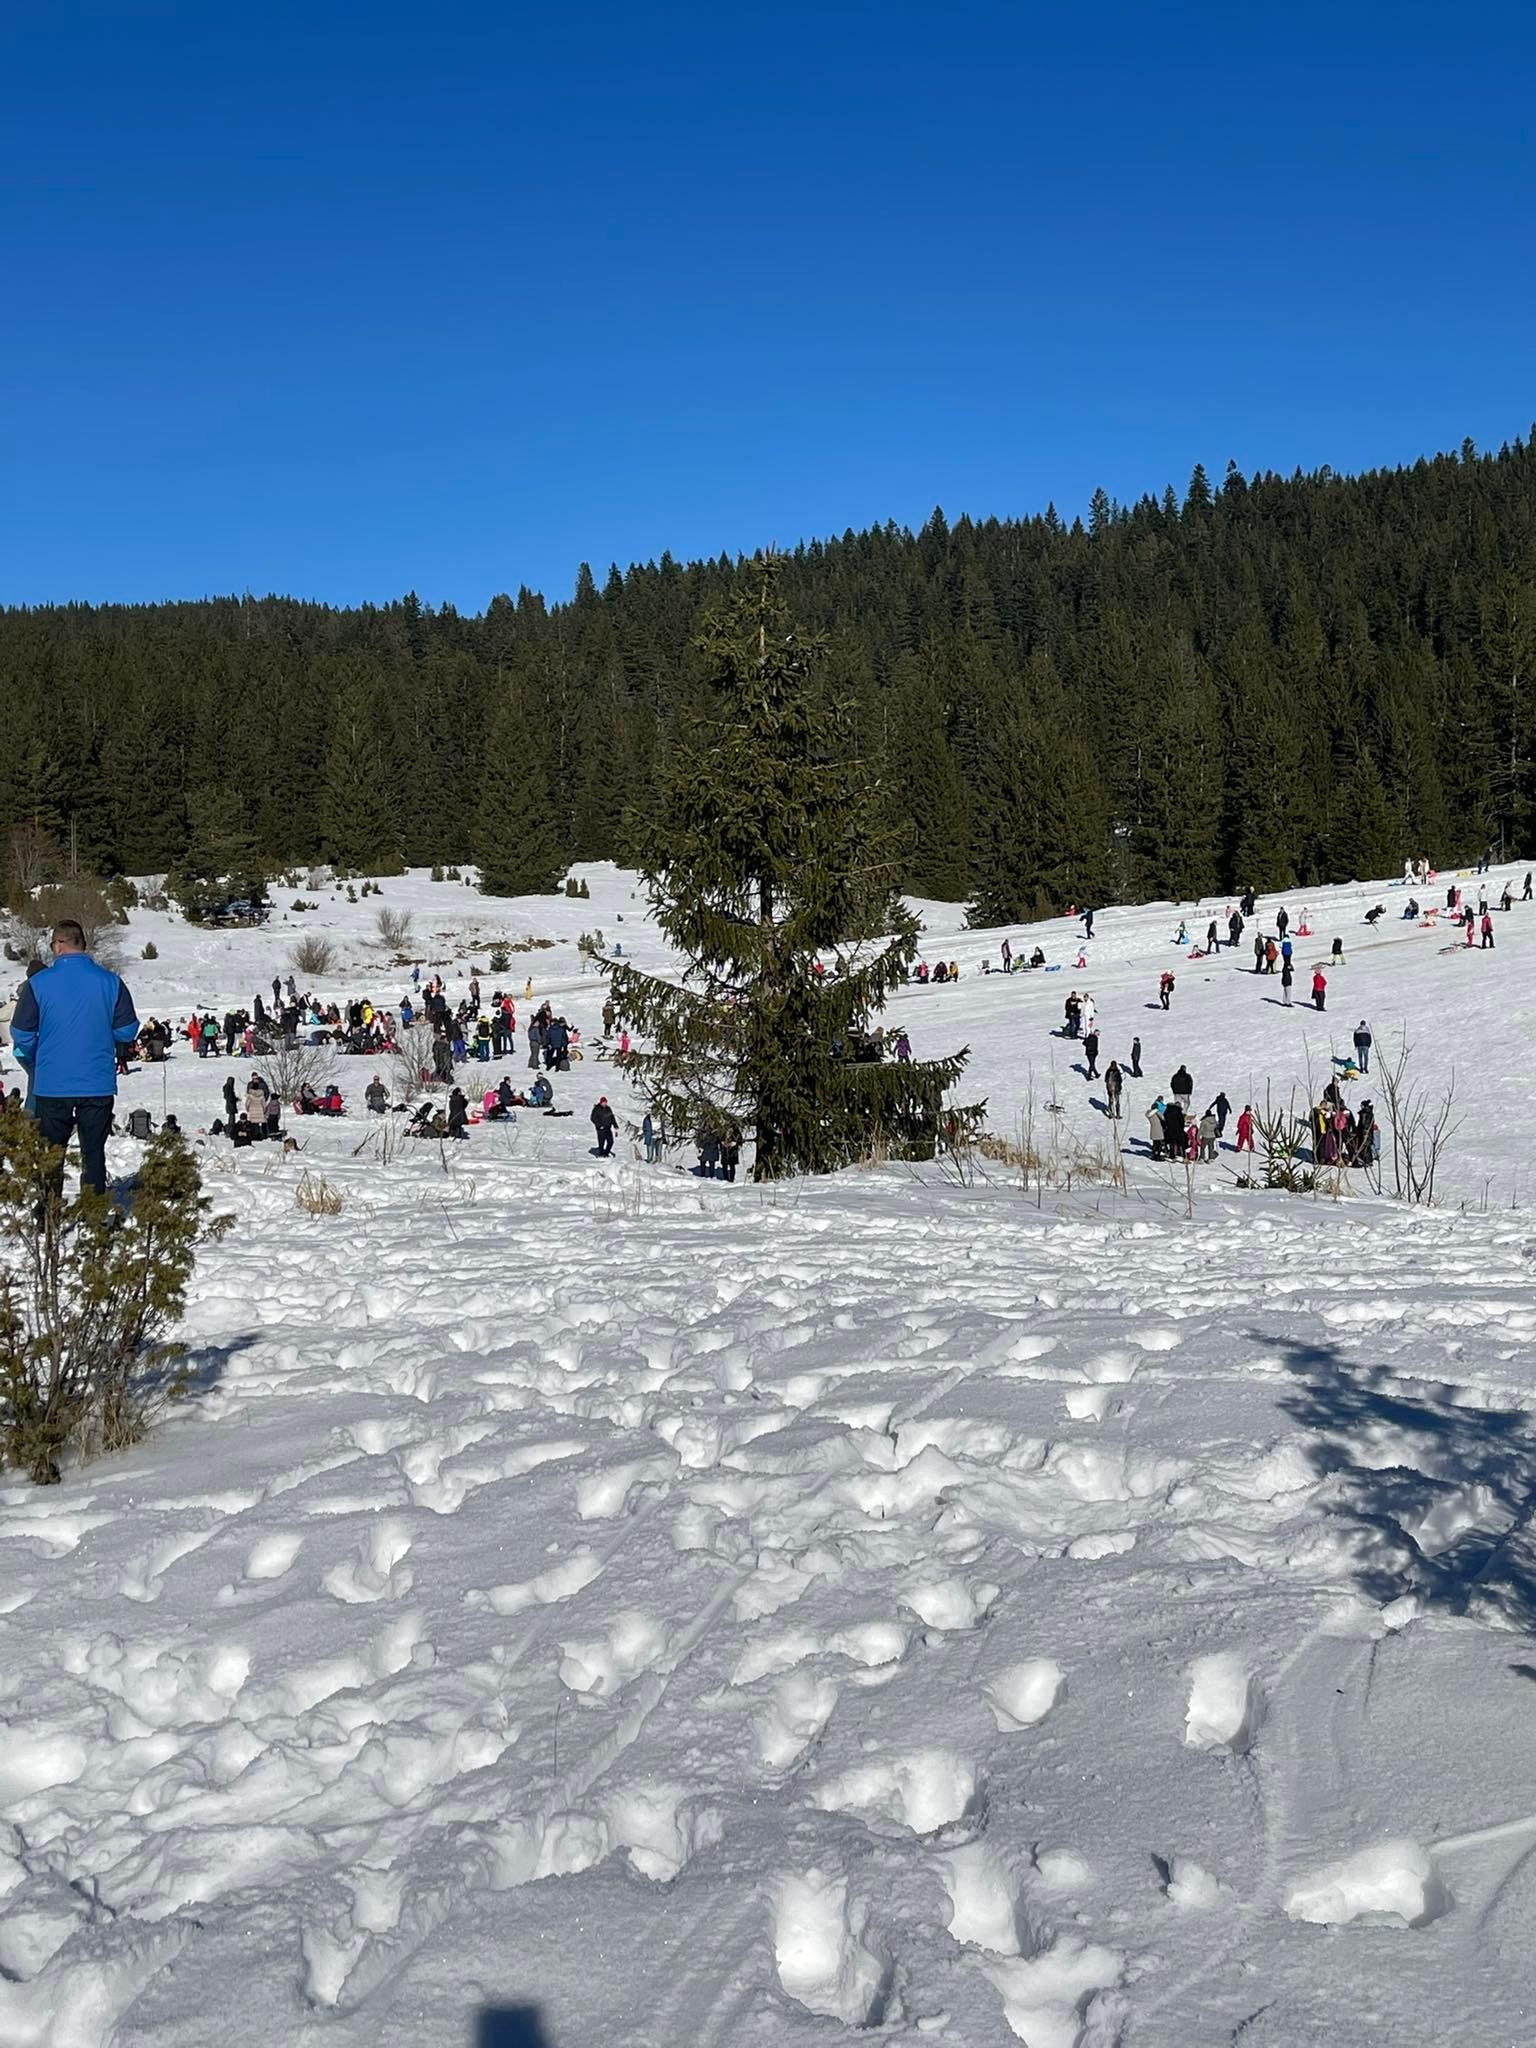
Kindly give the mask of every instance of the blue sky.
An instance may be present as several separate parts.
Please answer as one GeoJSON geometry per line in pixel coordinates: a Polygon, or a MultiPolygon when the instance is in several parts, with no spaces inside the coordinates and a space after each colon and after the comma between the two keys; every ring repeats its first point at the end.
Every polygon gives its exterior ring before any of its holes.
{"type": "Polygon", "coordinates": [[[51,0],[7,15],[0,162],[0,601],[152,599],[252,588],[347,602],[417,592],[471,610],[520,583],[566,596],[578,565],[749,549],[892,518],[1083,509],[1096,484],[1123,498],[1226,466],[1358,468],[1525,433],[1536,416],[1536,237],[1530,111],[1536,16],[1498,4],[964,6],[493,6],[112,4],[51,0]]]}

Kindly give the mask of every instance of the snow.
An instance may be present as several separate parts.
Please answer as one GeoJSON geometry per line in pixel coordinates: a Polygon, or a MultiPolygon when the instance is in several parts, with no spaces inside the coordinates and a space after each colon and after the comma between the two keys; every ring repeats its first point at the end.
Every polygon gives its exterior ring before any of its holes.
{"type": "MultiPolygon", "coordinates": [[[[1175,907],[1100,912],[1087,971],[982,977],[1001,941],[928,904],[927,956],[961,960],[958,986],[906,991],[891,1007],[920,1054],[967,1042],[995,1131],[1060,1126],[1060,1148],[1105,1146],[1111,1132],[1057,1027],[1067,987],[1094,991],[1108,1060],[1141,1031],[1147,1080],[1127,1083],[1128,1133],[1181,1059],[1204,1102],[1318,1085],[1363,1014],[1384,1057],[1402,1028],[1431,1087],[1455,1067],[1464,1121],[1433,1212],[1374,1198],[1357,1173],[1337,1201],[1240,1191],[1230,1153],[1187,1176],[1132,1156],[1126,1187],[890,1166],[760,1190],[588,1150],[598,1093],[633,1121],[636,1102],[599,1043],[603,988],[573,943],[596,926],[646,964],[669,965],[627,875],[589,867],[590,900],[493,901],[418,874],[382,884],[453,988],[495,939],[553,938],[513,967],[583,1028],[587,1056],[555,1085],[572,1118],[478,1127],[459,1148],[388,1146],[355,1108],[371,1063],[336,1061],[352,1114],[296,1126],[305,1150],[204,1148],[209,1192],[239,1226],[201,1259],[188,1314],[194,1388],[141,1447],[37,1490],[0,1478],[0,2034],[6,2048],[465,2044],[481,2011],[536,2006],[549,2043],[751,2048],[856,2035],[965,2048],[1528,2042],[1536,1980],[1528,1932],[1536,1897],[1536,1474],[1530,1413],[1536,1233],[1524,1205],[1530,1122],[1522,1064],[1536,909],[1516,906],[1486,954],[1396,920],[1400,889],[1357,886],[1310,897],[1319,956],[1339,929],[1349,951],[1320,1018],[1232,959],[1174,955],[1175,907]],[[339,1215],[305,1215],[294,1195],[306,1167],[339,1188],[339,1215]],[[1147,1007],[1165,961],[1179,974],[1172,1012],[1147,1007]]],[[[327,992],[395,999],[403,988],[363,904],[323,891],[321,908],[264,931],[197,934],[169,915],[135,913],[121,955],[142,1016],[251,999],[307,928],[339,945],[327,992]]],[[[206,1126],[228,1067],[181,1048],[122,1098],[206,1126]]],[[[1037,929],[1050,960],[1076,960],[1060,920],[1037,929]]]]}

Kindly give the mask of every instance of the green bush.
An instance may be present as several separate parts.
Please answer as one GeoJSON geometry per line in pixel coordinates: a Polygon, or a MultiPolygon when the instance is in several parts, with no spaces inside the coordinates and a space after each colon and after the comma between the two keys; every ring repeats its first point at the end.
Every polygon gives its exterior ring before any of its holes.
{"type": "Polygon", "coordinates": [[[162,1133],[148,1145],[126,1209],[85,1190],[69,1203],[62,1197],[63,1155],[45,1142],[35,1122],[19,1110],[0,1111],[0,1236],[15,1250],[0,1272],[0,1464],[20,1470],[41,1485],[60,1479],[60,1460],[71,1443],[85,1457],[121,1450],[144,1436],[157,1400],[184,1392],[183,1346],[173,1340],[200,1245],[224,1234],[233,1218],[210,1219],[195,1157],[179,1135],[162,1133]]]}
{"type": "Polygon", "coordinates": [[[146,960],[154,960],[159,957],[158,950],[153,941],[147,941],[143,947],[141,957],[146,960]]]}

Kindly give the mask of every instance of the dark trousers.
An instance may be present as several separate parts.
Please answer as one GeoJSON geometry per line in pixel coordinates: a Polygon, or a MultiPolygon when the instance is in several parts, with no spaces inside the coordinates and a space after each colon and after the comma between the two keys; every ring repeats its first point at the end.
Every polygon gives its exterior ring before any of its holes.
{"type": "Polygon", "coordinates": [[[598,1129],[597,1136],[597,1154],[601,1157],[611,1156],[613,1151],[614,1136],[613,1129],[598,1129]]]}
{"type": "MultiPolygon", "coordinates": [[[[105,1143],[113,1118],[114,1098],[110,1096],[68,1097],[35,1095],[32,1110],[43,1138],[62,1151],[77,1132],[82,1162],[82,1185],[103,1194],[106,1187],[105,1143]]],[[[62,1168],[54,1185],[62,1185],[62,1168]]]]}

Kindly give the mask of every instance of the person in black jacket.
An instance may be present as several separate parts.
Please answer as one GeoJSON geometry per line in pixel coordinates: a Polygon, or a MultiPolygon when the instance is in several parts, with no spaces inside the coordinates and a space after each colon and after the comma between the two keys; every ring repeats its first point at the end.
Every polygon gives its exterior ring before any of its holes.
{"type": "Polygon", "coordinates": [[[455,1086],[449,1096],[447,1124],[449,1138],[467,1139],[468,1103],[462,1088],[455,1086]]]}
{"type": "Polygon", "coordinates": [[[1171,1078],[1170,1091],[1183,1110],[1188,1111],[1193,1093],[1193,1082],[1186,1066],[1181,1065],[1171,1078]]]}
{"type": "Polygon", "coordinates": [[[612,1155],[617,1122],[615,1114],[606,1097],[601,1097],[593,1107],[590,1116],[597,1140],[596,1150],[599,1157],[608,1157],[612,1155]]]}

